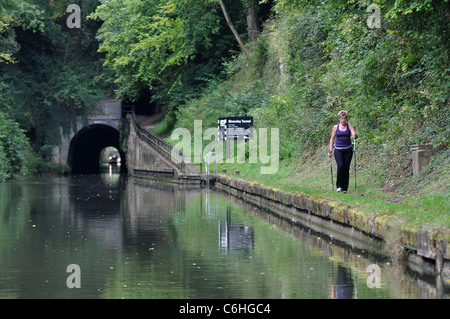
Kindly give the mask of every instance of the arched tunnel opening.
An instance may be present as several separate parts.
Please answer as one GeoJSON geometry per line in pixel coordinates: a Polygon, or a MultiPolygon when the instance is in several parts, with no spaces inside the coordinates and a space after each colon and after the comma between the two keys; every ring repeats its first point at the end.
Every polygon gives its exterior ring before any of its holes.
{"type": "Polygon", "coordinates": [[[102,124],[94,124],[83,128],[72,138],[69,149],[68,159],[68,163],[71,168],[73,174],[89,174],[100,173],[100,158],[103,150],[108,147],[113,147],[119,151],[121,165],[120,166],[120,172],[126,172],[125,154],[120,147],[120,135],[118,130],[110,126],[102,124]]]}

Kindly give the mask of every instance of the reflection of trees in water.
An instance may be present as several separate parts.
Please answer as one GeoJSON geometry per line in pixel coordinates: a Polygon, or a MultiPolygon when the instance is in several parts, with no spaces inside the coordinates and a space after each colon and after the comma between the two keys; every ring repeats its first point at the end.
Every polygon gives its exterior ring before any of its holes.
{"type": "Polygon", "coordinates": [[[90,175],[73,175],[69,177],[68,192],[70,217],[72,226],[75,229],[86,237],[105,247],[115,247],[122,246],[122,230],[120,217],[120,213],[126,182],[126,175],[116,174],[113,176],[105,176],[96,174],[90,175]]]}
{"type": "Polygon", "coordinates": [[[186,198],[186,192],[179,189],[177,185],[165,184],[140,184],[139,181],[131,178],[128,182],[126,189],[126,197],[123,204],[122,212],[123,222],[124,242],[128,245],[136,245],[148,249],[162,240],[166,235],[161,227],[163,221],[170,223],[170,218],[175,214],[184,213],[186,198]]]}
{"type": "Polygon", "coordinates": [[[121,198],[125,190],[126,180],[126,175],[115,174],[109,177],[107,176],[96,174],[90,175],[75,175],[71,176],[69,184],[69,194],[70,203],[75,207],[77,212],[81,212],[88,217],[91,215],[98,216],[98,214],[114,214],[119,212],[121,198]]]}

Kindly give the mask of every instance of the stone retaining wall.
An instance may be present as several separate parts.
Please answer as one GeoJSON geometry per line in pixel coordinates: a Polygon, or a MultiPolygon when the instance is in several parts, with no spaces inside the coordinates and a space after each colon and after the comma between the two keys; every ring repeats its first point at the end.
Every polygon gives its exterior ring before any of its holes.
{"type": "MultiPolygon", "coordinates": [[[[178,184],[186,186],[201,186],[203,182],[201,174],[185,174],[179,171],[175,165],[159,153],[157,149],[146,140],[140,138],[136,131],[136,127],[132,121],[130,121],[130,128],[127,140],[127,156],[126,161],[129,174],[137,178],[144,180],[149,180],[160,181],[178,184]]],[[[191,170],[190,166],[186,165],[191,170]]]]}

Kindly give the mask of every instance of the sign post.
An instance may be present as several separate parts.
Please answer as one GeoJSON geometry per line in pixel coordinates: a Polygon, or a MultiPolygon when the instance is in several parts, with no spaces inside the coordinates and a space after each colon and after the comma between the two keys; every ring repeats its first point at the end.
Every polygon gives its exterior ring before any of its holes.
{"type": "Polygon", "coordinates": [[[226,159],[230,159],[230,141],[238,140],[242,140],[246,141],[251,139],[252,135],[253,117],[222,117],[218,119],[218,140],[226,140],[226,159]]]}

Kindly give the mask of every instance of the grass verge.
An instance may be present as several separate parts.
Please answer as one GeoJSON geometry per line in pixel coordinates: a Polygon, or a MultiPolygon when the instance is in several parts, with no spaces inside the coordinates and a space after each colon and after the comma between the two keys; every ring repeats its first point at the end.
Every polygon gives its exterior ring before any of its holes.
{"type": "MultiPolygon", "coordinates": [[[[331,182],[330,161],[325,151],[315,153],[301,159],[297,162],[281,162],[278,170],[275,174],[265,175],[261,174],[260,170],[263,164],[238,163],[234,160],[230,160],[230,163],[222,163],[217,167],[220,174],[226,169],[226,173],[247,181],[254,181],[267,186],[291,192],[300,192],[312,197],[324,198],[355,207],[368,216],[392,216],[398,223],[429,230],[440,228],[448,229],[450,225],[450,197],[446,185],[449,179],[446,163],[442,163],[441,167],[429,167],[434,165],[432,160],[419,176],[403,176],[396,179],[389,175],[389,183],[375,173],[375,169],[369,161],[361,161],[357,168],[355,189],[355,172],[353,166],[350,172],[351,180],[348,194],[337,193],[331,182]],[[417,187],[418,180],[428,180],[417,187]],[[391,184],[396,187],[386,187],[391,184]],[[239,176],[235,172],[239,170],[239,176]]],[[[333,170],[333,181],[336,182],[336,169],[334,160],[332,160],[333,170]]]]}

